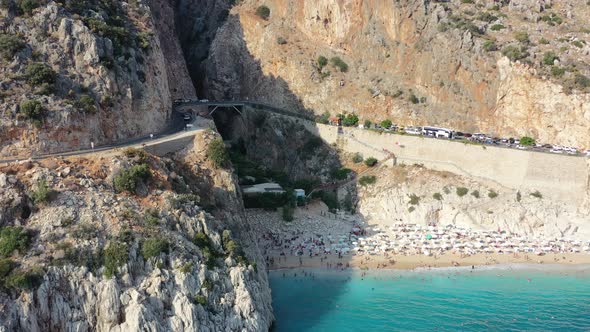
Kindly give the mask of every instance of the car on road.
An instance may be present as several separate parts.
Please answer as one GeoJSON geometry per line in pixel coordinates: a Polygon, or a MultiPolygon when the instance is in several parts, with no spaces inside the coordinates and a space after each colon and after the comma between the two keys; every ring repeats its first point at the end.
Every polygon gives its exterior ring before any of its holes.
{"type": "Polygon", "coordinates": [[[203,103],[207,103],[210,101],[207,99],[202,99],[200,100],[199,101],[199,102],[203,103]]]}

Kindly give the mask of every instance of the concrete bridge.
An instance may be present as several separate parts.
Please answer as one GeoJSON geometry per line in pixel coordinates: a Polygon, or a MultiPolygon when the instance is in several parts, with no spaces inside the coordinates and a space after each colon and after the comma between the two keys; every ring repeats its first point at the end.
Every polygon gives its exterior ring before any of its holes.
{"type": "Polygon", "coordinates": [[[205,115],[198,112],[206,110],[206,114],[211,117],[216,111],[226,110],[235,111],[241,115],[246,110],[246,106],[254,109],[261,110],[295,118],[311,121],[315,121],[313,115],[307,115],[302,113],[290,111],[260,102],[250,101],[213,101],[193,99],[186,99],[182,100],[176,100],[174,103],[174,110],[181,113],[187,114],[191,113],[195,115],[205,115]]]}

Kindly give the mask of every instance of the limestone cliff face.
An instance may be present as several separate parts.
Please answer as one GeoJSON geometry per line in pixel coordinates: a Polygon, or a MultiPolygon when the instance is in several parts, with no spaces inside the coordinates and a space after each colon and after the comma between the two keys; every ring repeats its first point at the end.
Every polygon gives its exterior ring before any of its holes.
{"type": "Polygon", "coordinates": [[[21,225],[29,234],[31,245],[8,254],[2,253],[2,274],[0,278],[0,331],[268,331],[273,319],[270,294],[264,261],[245,219],[242,205],[233,175],[225,170],[212,168],[202,154],[216,134],[207,132],[195,138],[194,142],[172,159],[162,159],[151,156],[135,159],[122,156],[80,160],[74,163],[49,159],[40,165],[22,165],[0,170],[0,219],[4,231],[21,225]],[[138,196],[110,191],[113,177],[121,170],[144,161],[153,173],[149,181],[138,184],[138,196]],[[34,202],[28,197],[42,178],[53,192],[45,203],[34,202]]]}
{"type": "Polygon", "coordinates": [[[524,1],[477,1],[473,4],[464,4],[460,1],[438,2],[419,0],[389,1],[345,0],[295,1],[261,1],[249,0],[233,8],[227,21],[215,38],[206,64],[207,72],[205,91],[211,98],[226,99],[247,97],[294,109],[313,111],[317,114],[355,112],[363,119],[379,121],[389,117],[394,123],[421,125],[426,124],[448,126],[467,131],[488,131],[492,134],[505,136],[532,135],[545,142],[573,145],[583,148],[590,145],[586,132],[590,126],[583,101],[587,98],[585,86],[578,75],[588,75],[588,48],[580,40],[579,28],[589,13],[586,4],[576,0],[566,4],[542,0],[524,1]],[[339,57],[349,66],[346,73],[330,63],[322,68],[317,63],[318,56],[339,57]],[[266,21],[254,13],[259,5],[269,6],[271,14],[266,21]],[[553,64],[543,63],[546,52],[554,52],[559,60],[553,64]],[[550,14],[558,15],[562,23],[547,22],[550,14]],[[523,31],[528,33],[527,40],[514,37],[523,31]],[[516,55],[508,52],[514,47],[523,52],[516,55]],[[513,57],[512,64],[507,64],[504,54],[513,57]]]}
{"type": "Polygon", "coordinates": [[[359,188],[358,210],[369,222],[404,223],[412,223],[426,225],[433,222],[443,226],[450,224],[461,227],[477,230],[494,230],[501,229],[509,232],[536,237],[559,238],[563,237],[584,240],[590,236],[590,228],[587,223],[588,215],[588,205],[579,207],[573,204],[557,203],[549,198],[537,196],[530,192],[520,192],[500,187],[496,187],[449,173],[432,171],[418,166],[397,167],[379,171],[376,185],[359,188]],[[465,188],[468,192],[463,196],[457,195],[457,188],[465,188]]]}
{"type": "Polygon", "coordinates": [[[152,1],[153,12],[145,1],[115,4],[114,8],[92,7],[90,1],[78,6],[66,0],[66,6],[53,2],[43,3],[29,14],[20,15],[16,9],[1,9],[0,16],[3,20],[2,31],[6,34],[18,38],[22,45],[13,57],[5,60],[0,73],[2,96],[0,103],[0,156],[18,156],[89,147],[91,141],[100,144],[164,130],[171,113],[173,98],[194,96],[194,92],[174,30],[174,14],[165,1],[152,1]],[[26,79],[27,69],[33,63],[45,64],[54,71],[55,83],[40,87],[26,79]],[[22,104],[32,100],[38,101],[46,112],[34,126],[21,109],[22,104]],[[82,94],[91,98],[83,105],[79,102],[82,94]]]}

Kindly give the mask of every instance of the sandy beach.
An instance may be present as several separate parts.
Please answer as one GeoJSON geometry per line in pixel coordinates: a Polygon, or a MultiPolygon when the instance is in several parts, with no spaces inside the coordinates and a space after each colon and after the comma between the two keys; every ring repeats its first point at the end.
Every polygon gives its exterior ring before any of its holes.
{"type": "Polygon", "coordinates": [[[347,255],[340,258],[336,255],[327,255],[320,257],[276,256],[269,259],[269,270],[300,268],[323,268],[338,269],[345,268],[368,269],[393,269],[410,270],[418,268],[465,266],[482,266],[512,264],[540,264],[590,265],[590,255],[583,253],[575,253],[553,254],[543,256],[525,255],[490,254],[490,255],[479,254],[467,256],[448,253],[437,257],[420,255],[388,255],[387,257],[382,255],[360,256],[347,255]]]}
{"type": "Polygon", "coordinates": [[[368,224],[361,221],[356,215],[330,214],[324,206],[315,204],[297,211],[295,220],[286,224],[277,212],[254,210],[247,211],[249,222],[259,236],[258,243],[266,259],[267,268],[271,270],[295,268],[362,269],[399,269],[408,270],[420,268],[462,267],[517,264],[590,265],[590,243],[561,239],[542,239],[522,234],[511,234],[500,230],[476,231],[448,226],[398,224],[394,221],[368,224]]]}

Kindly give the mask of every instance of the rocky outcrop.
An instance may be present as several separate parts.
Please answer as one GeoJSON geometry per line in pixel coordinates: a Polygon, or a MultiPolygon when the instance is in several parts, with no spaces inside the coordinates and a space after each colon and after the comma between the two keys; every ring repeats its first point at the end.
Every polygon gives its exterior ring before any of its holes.
{"type": "Polygon", "coordinates": [[[590,228],[587,223],[588,209],[561,202],[557,203],[534,192],[521,192],[501,187],[496,187],[449,173],[433,171],[417,166],[399,166],[382,170],[377,176],[377,182],[374,186],[360,187],[357,208],[367,221],[374,223],[411,223],[425,225],[433,223],[443,226],[451,224],[460,227],[477,230],[504,230],[511,233],[531,236],[537,238],[560,238],[565,237],[574,239],[585,240],[590,236],[590,228]],[[468,192],[459,194],[458,188],[463,188],[468,192]]]}
{"type": "Polygon", "coordinates": [[[241,200],[232,174],[226,170],[211,168],[203,153],[211,139],[216,137],[213,132],[206,132],[173,159],[161,159],[150,156],[95,158],[79,160],[74,164],[58,160],[49,160],[26,169],[18,169],[18,176],[12,175],[17,169],[7,168],[0,171],[0,200],[2,208],[0,215],[6,227],[23,225],[32,237],[31,247],[8,255],[16,265],[0,277],[0,331],[15,331],[267,331],[273,321],[270,292],[264,262],[245,219],[241,200]],[[140,196],[112,192],[111,185],[115,176],[122,170],[142,162],[147,164],[152,173],[151,180],[142,184],[144,195],[140,196]],[[52,192],[45,203],[37,202],[31,215],[17,213],[32,194],[43,178],[52,192]],[[31,284],[16,282],[14,277],[24,272],[31,284]]]}
{"type": "Polygon", "coordinates": [[[165,130],[172,111],[172,99],[180,97],[192,97],[195,93],[190,81],[174,29],[166,29],[165,21],[173,25],[173,13],[162,8],[164,2],[154,1],[155,16],[145,1],[137,1],[133,5],[117,4],[112,8],[94,7],[89,3],[84,3],[81,8],[71,5],[62,6],[52,1],[34,10],[30,15],[15,16],[9,11],[0,12],[5,19],[3,31],[11,35],[18,35],[24,46],[8,64],[2,66],[0,78],[4,90],[0,104],[0,127],[4,128],[0,134],[0,156],[27,156],[32,154],[87,148],[92,141],[96,145],[165,130]],[[25,73],[30,62],[44,63],[55,72],[55,85],[40,88],[14,77],[25,73]],[[35,127],[19,110],[19,105],[30,100],[38,100],[47,112],[35,127]],[[81,104],[78,99],[83,95],[89,96],[92,104],[81,104]],[[113,15],[118,15],[119,25],[112,27],[113,15]],[[95,16],[89,16],[88,12],[94,12],[95,16]]]}

